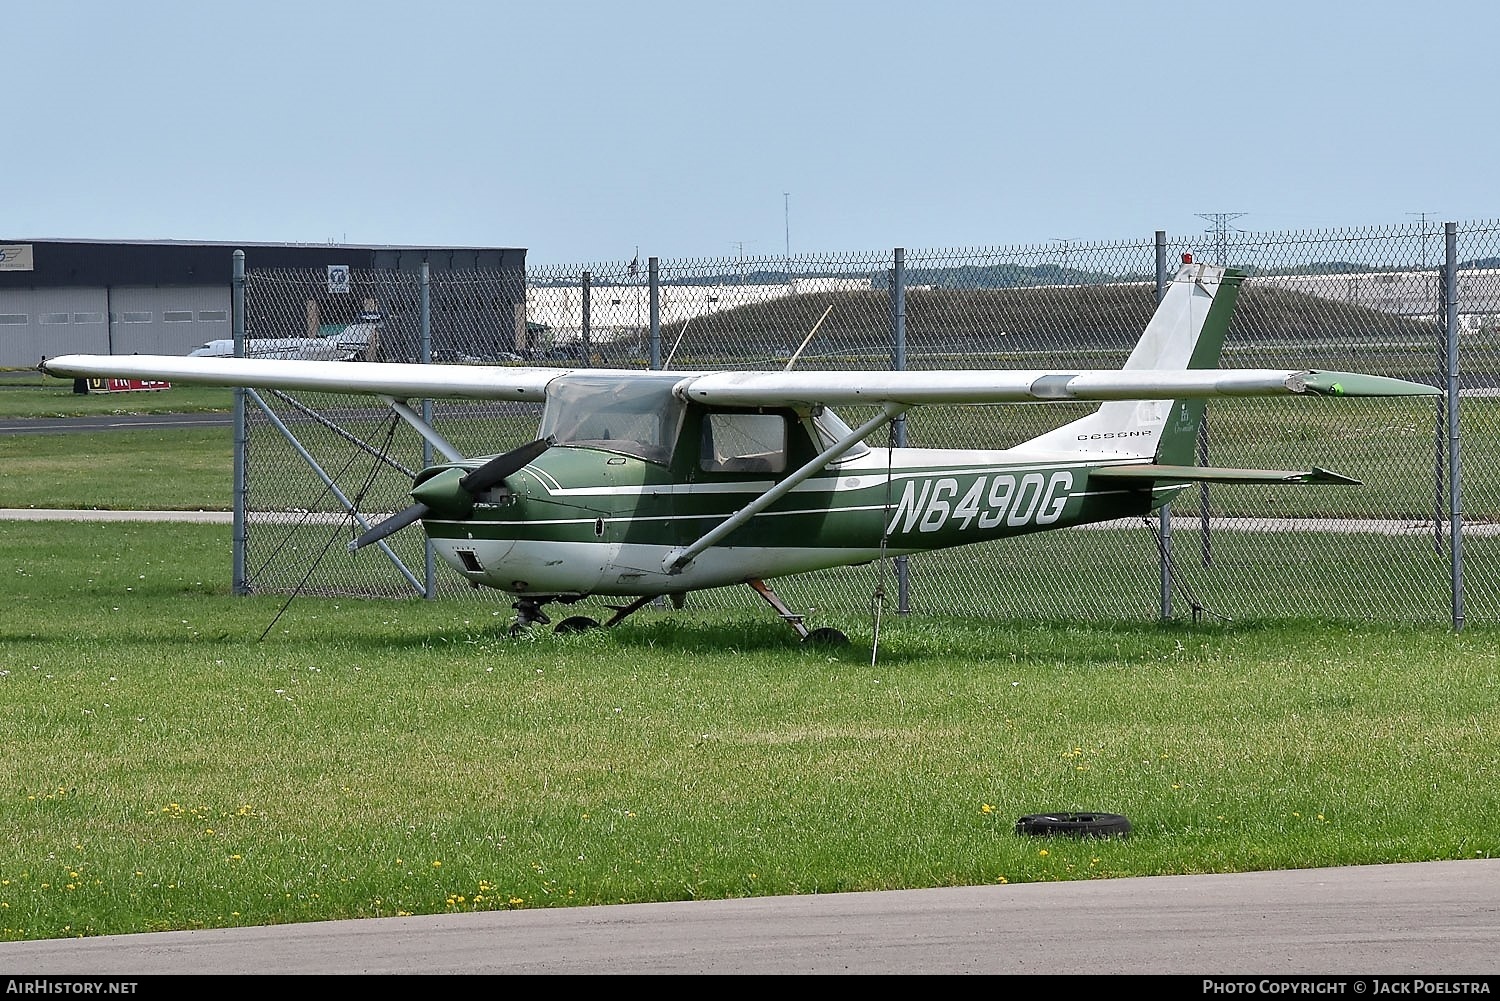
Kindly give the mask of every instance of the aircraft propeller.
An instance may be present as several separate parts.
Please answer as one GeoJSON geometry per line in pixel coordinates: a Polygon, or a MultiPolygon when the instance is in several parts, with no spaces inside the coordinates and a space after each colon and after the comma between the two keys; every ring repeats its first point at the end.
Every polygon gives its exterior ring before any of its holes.
{"type": "Polygon", "coordinates": [[[443,517],[460,518],[470,513],[477,497],[532,462],[552,445],[550,437],[533,441],[493,458],[468,473],[456,468],[447,469],[414,487],[411,493],[414,503],[391,517],[373,526],[348,544],[348,551],[353,552],[367,545],[381,540],[435,512],[443,517]]]}

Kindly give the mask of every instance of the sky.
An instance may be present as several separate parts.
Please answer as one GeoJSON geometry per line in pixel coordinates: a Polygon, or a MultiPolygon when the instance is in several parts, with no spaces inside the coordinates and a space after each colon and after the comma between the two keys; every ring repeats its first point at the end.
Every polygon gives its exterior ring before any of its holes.
{"type": "Polygon", "coordinates": [[[0,0],[6,51],[0,71],[0,240],[73,239],[526,248],[529,265],[702,260],[1117,241],[1208,232],[1217,216],[1240,230],[1272,232],[1500,218],[1500,5],[1489,1],[1277,0],[1231,3],[824,0],[545,2],[534,0],[253,0],[0,0]]]}

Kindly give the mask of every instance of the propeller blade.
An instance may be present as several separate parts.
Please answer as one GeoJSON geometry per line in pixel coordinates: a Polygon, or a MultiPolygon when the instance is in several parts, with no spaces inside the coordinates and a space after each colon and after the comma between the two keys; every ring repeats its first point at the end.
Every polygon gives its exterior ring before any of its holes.
{"type": "Polygon", "coordinates": [[[413,491],[414,498],[423,498],[390,518],[372,527],[348,544],[348,550],[352,552],[385,538],[425,517],[436,508],[441,517],[466,517],[478,495],[527,465],[552,445],[552,439],[544,438],[533,441],[494,458],[455,481],[456,469],[447,470],[427,480],[413,491]]]}
{"type": "Polygon", "coordinates": [[[426,504],[418,503],[410,506],[393,516],[375,525],[348,544],[348,551],[353,552],[367,545],[385,538],[419,520],[429,512],[429,508],[426,504]]]}
{"type": "Polygon", "coordinates": [[[549,448],[553,441],[549,438],[541,438],[521,446],[490,460],[461,479],[458,485],[467,492],[476,495],[496,485],[534,460],[549,448]]]}

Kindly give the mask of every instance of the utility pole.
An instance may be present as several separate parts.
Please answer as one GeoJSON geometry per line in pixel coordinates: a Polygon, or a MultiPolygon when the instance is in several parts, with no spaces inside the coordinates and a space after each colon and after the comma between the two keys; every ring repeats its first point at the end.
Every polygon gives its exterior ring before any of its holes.
{"type": "MultiPolygon", "coordinates": [[[[1198,213],[1199,217],[1213,223],[1215,251],[1214,263],[1220,266],[1227,265],[1229,223],[1247,213],[1198,213]]],[[[1202,481],[1198,488],[1199,492],[1201,531],[1201,552],[1202,566],[1212,566],[1210,531],[1211,512],[1210,507],[1210,493],[1208,483],[1202,481]]],[[[1209,454],[1210,411],[1206,404],[1200,418],[1197,441],[1198,462],[1201,466],[1210,465],[1209,454]]]]}
{"type": "Polygon", "coordinates": [[[789,209],[789,192],[783,191],[784,205],[785,242],[784,257],[784,268],[788,294],[795,294],[795,284],[790,263],[789,209]]]}
{"type": "Polygon", "coordinates": [[[1427,262],[1426,243],[1427,235],[1426,222],[1429,212],[1407,212],[1407,216],[1419,216],[1419,240],[1420,270],[1427,271],[1427,262]]]}
{"type": "Polygon", "coordinates": [[[1215,236],[1215,258],[1214,263],[1222,266],[1227,264],[1228,248],[1228,239],[1227,235],[1230,222],[1248,213],[1197,213],[1198,216],[1213,223],[1212,231],[1215,236]]]}
{"type": "Polygon", "coordinates": [[[738,283],[743,285],[744,281],[744,249],[745,241],[731,241],[731,245],[737,247],[737,259],[738,283]]]}
{"type": "Polygon", "coordinates": [[[1068,265],[1068,256],[1071,240],[1066,238],[1053,238],[1051,242],[1061,245],[1061,262],[1062,280],[1066,280],[1066,273],[1068,265]]]}
{"type": "Polygon", "coordinates": [[[789,270],[790,252],[789,225],[789,192],[783,192],[784,200],[785,245],[785,256],[789,270]]]}

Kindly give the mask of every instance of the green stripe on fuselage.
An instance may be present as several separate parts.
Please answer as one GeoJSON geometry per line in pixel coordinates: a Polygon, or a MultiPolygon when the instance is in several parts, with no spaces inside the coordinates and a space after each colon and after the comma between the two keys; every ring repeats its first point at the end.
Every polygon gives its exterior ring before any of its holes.
{"type": "MultiPolygon", "coordinates": [[[[889,487],[884,470],[829,470],[808,480],[726,539],[727,546],[831,548],[870,548],[885,544],[894,550],[926,550],[1147,513],[1153,505],[1150,484],[1130,485],[1116,482],[1090,490],[1087,465],[1052,463],[1022,465],[892,466],[889,487]]],[[[470,520],[425,522],[433,538],[605,542],[668,546],[688,546],[773,485],[775,480],[761,475],[701,474],[690,483],[675,482],[667,469],[645,461],[584,448],[557,448],[509,480],[515,493],[502,503],[479,502],[470,520]]]]}

